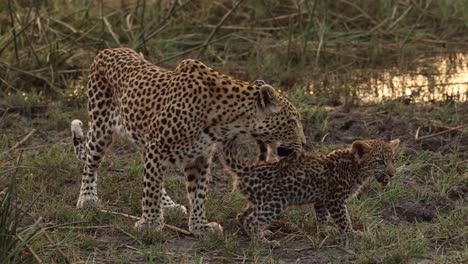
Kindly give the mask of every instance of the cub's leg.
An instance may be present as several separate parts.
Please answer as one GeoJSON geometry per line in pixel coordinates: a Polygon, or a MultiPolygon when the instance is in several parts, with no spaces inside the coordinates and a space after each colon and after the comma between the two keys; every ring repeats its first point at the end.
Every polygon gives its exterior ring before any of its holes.
{"type": "Polygon", "coordinates": [[[161,211],[163,188],[163,176],[167,172],[169,163],[157,153],[159,148],[153,143],[149,143],[145,146],[144,153],[144,179],[143,186],[142,209],[142,216],[140,220],[134,224],[137,230],[153,229],[160,230],[164,227],[164,219],[162,209],[161,211]]]}
{"type": "Polygon", "coordinates": [[[316,215],[317,225],[317,233],[322,234],[325,230],[326,222],[327,224],[328,211],[326,207],[323,203],[315,203],[314,206],[315,211],[316,215]]]}
{"type": "Polygon", "coordinates": [[[257,140],[258,152],[258,161],[263,162],[275,162],[279,160],[277,156],[275,155],[271,145],[264,143],[263,141],[257,140]]]}
{"type": "Polygon", "coordinates": [[[262,162],[266,162],[268,158],[269,154],[269,152],[268,145],[262,141],[257,140],[258,150],[259,155],[258,157],[258,161],[262,162]]]}
{"type": "Polygon", "coordinates": [[[279,241],[270,241],[264,237],[268,233],[265,229],[272,221],[276,220],[284,209],[286,205],[279,200],[273,200],[266,203],[260,205],[253,208],[252,212],[246,217],[244,223],[244,228],[249,232],[250,236],[261,240],[261,241],[270,243],[276,246],[279,245],[279,241]]]}
{"type": "Polygon", "coordinates": [[[245,228],[246,224],[245,223],[246,219],[253,211],[253,207],[251,203],[249,201],[247,204],[237,216],[237,221],[238,221],[243,232],[247,235],[249,235],[248,231],[245,228]]]}
{"type": "Polygon", "coordinates": [[[186,176],[186,186],[188,198],[190,204],[189,231],[196,235],[201,235],[206,232],[217,232],[222,233],[223,229],[217,222],[208,222],[206,216],[205,202],[208,185],[208,181],[211,164],[211,158],[212,152],[206,156],[200,156],[189,163],[184,168],[184,172],[186,176]]]}
{"type": "Polygon", "coordinates": [[[336,224],[338,225],[342,232],[347,233],[355,232],[354,231],[352,227],[350,218],[347,209],[346,204],[343,202],[336,202],[338,203],[330,204],[329,207],[329,211],[336,224]]]}
{"type": "Polygon", "coordinates": [[[172,210],[178,210],[185,214],[187,213],[187,211],[186,207],[180,204],[175,203],[167,193],[165,189],[166,188],[162,188],[161,207],[165,210],[163,211],[172,210]]]}

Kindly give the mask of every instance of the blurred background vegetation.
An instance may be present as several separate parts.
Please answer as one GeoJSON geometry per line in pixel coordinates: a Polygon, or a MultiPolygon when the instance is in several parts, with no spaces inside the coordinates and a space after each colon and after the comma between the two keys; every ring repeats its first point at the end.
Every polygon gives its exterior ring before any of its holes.
{"type": "Polygon", "coordinates": [[[178,0],[107,0],[95,1],[59,0],[55,1],[3,0],[0,4],[0,82],[1,95],[27,92],[30,100],[40,100],[43,96],[55,98],[79,95],[91,61],[97,52],[105,48],[126,46],[143,53],[148,60],[171,69],[183,58],[195,58],[223,72],[245,80],[263,79],[283,89],[314,87],[314,91],[330,103],[335,103],[338,97],[356,96],[357,88],[370,79],[380,77],[383,71],[411,72],[426,75],[439,74],[430,59],[442,56],[455,66],[459,65],[456,54],[465,53],[468,36],[468,0],[362,0],[358,1],[342,0],[333,1],[319,0],[312,1],[296,0],[239,0],[200,1],[178,0]]]}

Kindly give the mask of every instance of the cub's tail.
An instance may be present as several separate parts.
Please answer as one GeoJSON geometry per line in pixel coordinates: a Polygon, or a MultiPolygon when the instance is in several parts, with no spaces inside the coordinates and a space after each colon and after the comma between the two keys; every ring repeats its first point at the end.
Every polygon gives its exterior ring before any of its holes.
{"type": "Polygon", "coordinates": [[[235,136],[234,138],[230,139],[226,139],[222,144],[220,150],[219,148],[218,155],[220,160],[224,167],[231,175],[241,177],[245,172],[246,166],[237,160],[234,153],[234,142],[236,138],[235,136]]]}
{"type": "Polygon", "coordinates": [[[76,156],[79,160],[84,161],[86,160],[86,149],[84,133],[83,134],[82,125],[83,125],[82,121],[76,119],[71,122],[72,143],[73,141],[74,151],[76,156]]]}

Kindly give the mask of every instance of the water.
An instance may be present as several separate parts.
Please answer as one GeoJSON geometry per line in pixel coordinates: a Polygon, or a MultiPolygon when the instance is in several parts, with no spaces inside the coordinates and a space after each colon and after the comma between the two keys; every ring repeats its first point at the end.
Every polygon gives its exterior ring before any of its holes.
{"type": "MultiPolygon", "coordinates": [[[[393,68],[378,72],[372,71],[371,77],[363,78],[361,73],[355,74],[362,77],[351,77],[361,79],[357,84],[352,81],[351,93],[356,96],[364,103],[376,102],[384,100],[401,99],[410,100],[414,102],[423,102],[450,101],[466,102],[468,98],[468,53],[459,53],[448,57],[439,56],[422,59],[416,64],[420,65],[415,70],[408,72],[403,72],[397,68],[393,68]]],[[[314,84],[311,87],[311,94],[315,93],[314,84]]]]}

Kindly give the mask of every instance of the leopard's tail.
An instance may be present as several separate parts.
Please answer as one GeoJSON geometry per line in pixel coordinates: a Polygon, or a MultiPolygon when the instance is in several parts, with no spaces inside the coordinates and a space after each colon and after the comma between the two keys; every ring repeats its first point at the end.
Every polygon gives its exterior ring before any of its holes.
{"type": "Polygon", "coordinates": [[[73,141],[74,151],[76,156],[79,160],[84,161],[86,160],[86,147],[84,134],[82,129],[82,125],[83,125],[82,121],[76,119],[71,122],[72,143],[73,141]]]}

